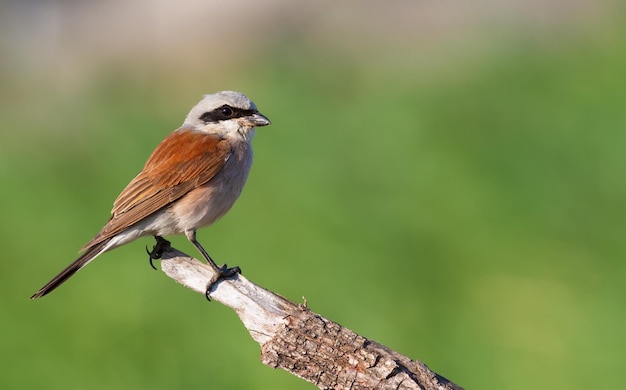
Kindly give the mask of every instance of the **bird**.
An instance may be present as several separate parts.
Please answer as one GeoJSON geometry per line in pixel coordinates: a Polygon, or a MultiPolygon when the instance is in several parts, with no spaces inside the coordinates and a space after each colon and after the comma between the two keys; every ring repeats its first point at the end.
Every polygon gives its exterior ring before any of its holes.
{"type": "Polygon", "coordinates": [[[34,299],[47,295],[100,255],[144,236],[155,236],[156,244],[149,254],[151,261],[158,258],[170,243],[163,236],[184,234],[216,272],[207,286],[206,295],[208,299],[211,286],[220,279],[228,277],[240,272],[239,267],[217,266],[196,238],[197,229],[213,224],[230,210],[242,191],[252,163],[252,141],[257,127],[270,125],[270,120],[259,112],[255,104],[242,93],[233,91],[222,91],[206,95],[189,112],[182,125],[167,136],[154,150],[141,170],[122,191],[114,202],[109,220],[95,236],[83,246],[77,259],[30,297],[34,299]]]}

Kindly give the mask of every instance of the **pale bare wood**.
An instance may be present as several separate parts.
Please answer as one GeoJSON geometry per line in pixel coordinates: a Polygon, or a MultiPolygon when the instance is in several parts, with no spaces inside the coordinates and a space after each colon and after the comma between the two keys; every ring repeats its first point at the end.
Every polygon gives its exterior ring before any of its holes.
{"type": "MultiPolygon", "coordinates": [[[[254,340],[261,344],[262,362],[270,367],[281,368],[323,389],[428,389],[449,390],[462,388],[432,371],[423,363],[411,359],[363,337],[309,310],[305,305],[293,303],[282,297],[251,282],[240,274],[233,278],[221,281],[211,291],[211,299],[234,309],[254,340]]],[[[170,247],[163,254],[161,268],[166,274],[177,282],[203,295],[206,287],[214,272],[211,267],[170,247]]]]}

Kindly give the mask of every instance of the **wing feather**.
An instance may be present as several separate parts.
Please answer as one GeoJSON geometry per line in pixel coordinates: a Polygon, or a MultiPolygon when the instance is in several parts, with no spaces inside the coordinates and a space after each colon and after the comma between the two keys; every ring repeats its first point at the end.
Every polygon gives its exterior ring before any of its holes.
{"type": "Polygon", "coordinates": [[[94,238],[84,246],[83,250],[91,247],[115,235],[180,198],[192,190],[208,182],[222,169],[232,152],[228,142],[216,136],[193,130],[179,129],[171,134],[155,149],[142,170],[128,185],[120,194],[114,203],[110,220],[94,238]]]}

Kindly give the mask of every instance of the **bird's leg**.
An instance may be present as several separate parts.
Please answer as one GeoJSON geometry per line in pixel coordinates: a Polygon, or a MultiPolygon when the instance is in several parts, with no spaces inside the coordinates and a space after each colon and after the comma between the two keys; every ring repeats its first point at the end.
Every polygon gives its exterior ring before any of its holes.
{"type": "Polygon", "coordinates": [[[152,268],[156,270],[157,268],[154,266],[153,261],[155,259],[160,259],[165,250],[170,249],[170,242],[160,236],[155,236],[156,242],[151,252],[146,246],[146,251],[149,255],[149,262],[152,268]]]}
{"type": "Polygon", "coordinates": [[[195,229],[184,232],[190,242],[196,247],[203,256],[207,262],[213,269],[215,273],[207,285],[205,293],[206,298],[210,301],[210,291],[213,285],[221,279],[227,278],[237,274],[241,273],[241,269],[237,266],[230,268],[227,267],[227,264],[222,265],[221,267],[216,264],[206,251],[196,239],[196,233],[195,229]]]}

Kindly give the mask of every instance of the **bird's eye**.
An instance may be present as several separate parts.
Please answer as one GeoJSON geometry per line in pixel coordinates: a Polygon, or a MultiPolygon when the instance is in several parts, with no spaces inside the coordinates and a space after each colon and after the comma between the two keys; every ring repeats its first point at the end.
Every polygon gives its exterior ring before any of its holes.
{"type": "Polygon", "coordinates": [[[230,117],[233,115],[233,111],[232,108],[227,105],[225,105],[219,108],[220,112],[224,117],[230,117]]]}

